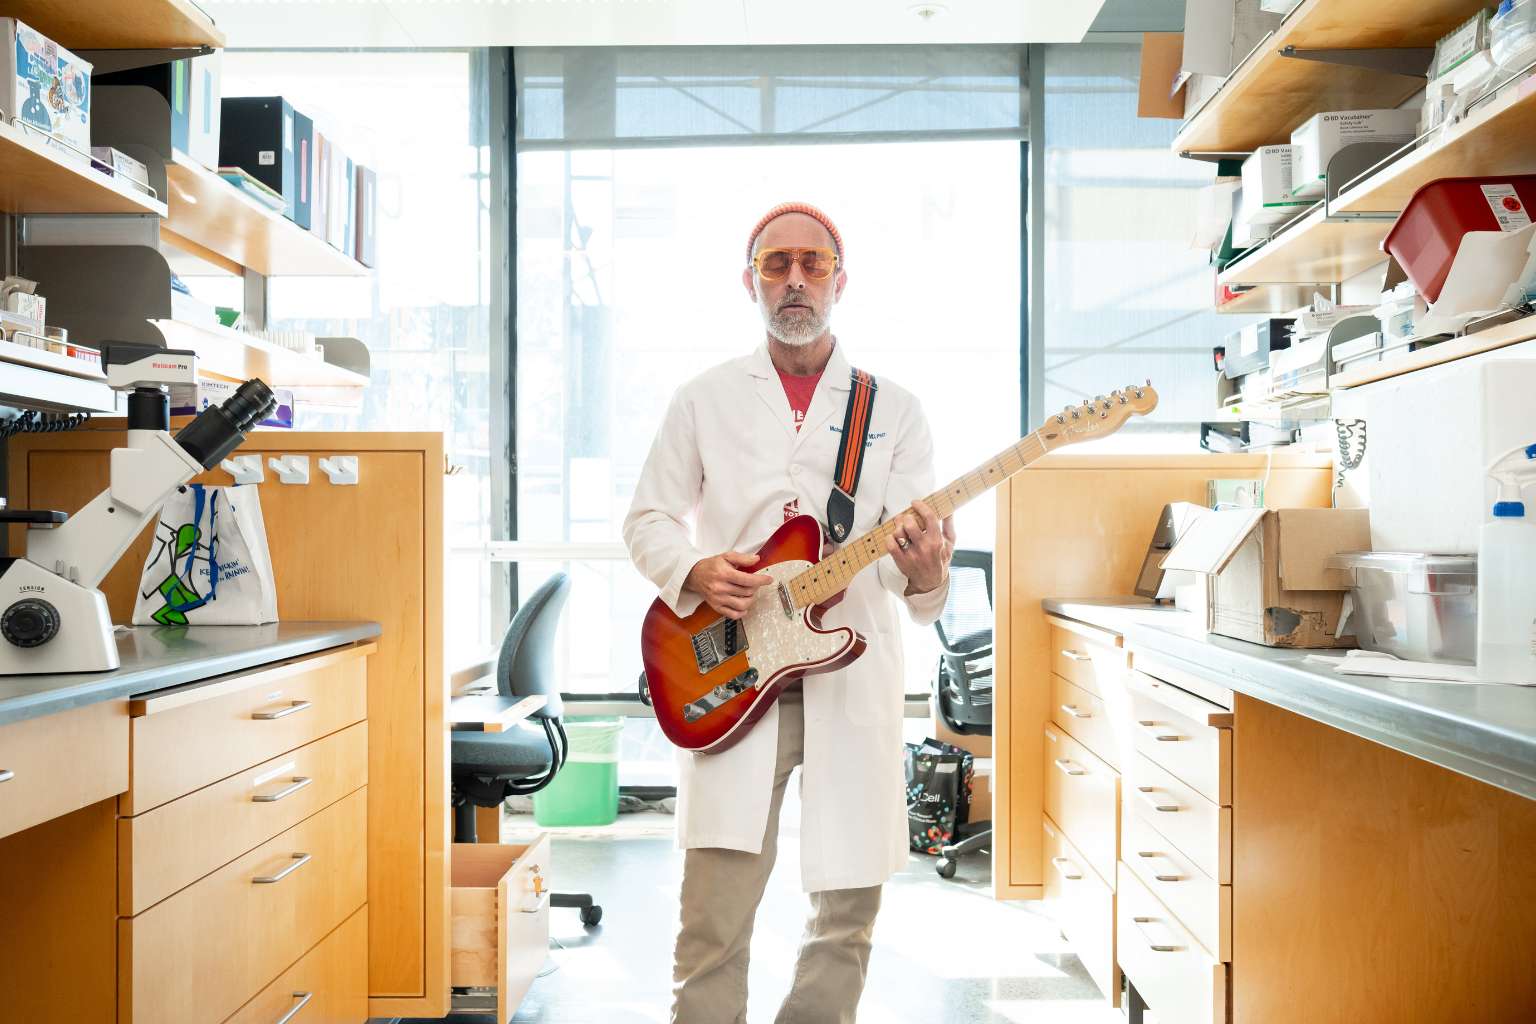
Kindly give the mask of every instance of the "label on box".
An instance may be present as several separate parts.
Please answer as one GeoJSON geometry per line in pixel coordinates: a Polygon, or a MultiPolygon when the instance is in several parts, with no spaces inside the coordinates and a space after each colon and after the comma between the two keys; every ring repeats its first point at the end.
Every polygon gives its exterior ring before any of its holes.
{"type": "Polygon", "coordinates": [[[1532,221],[1528,211],[1512,186],[1508,184],[1482,185],[1482,191],[1499,225],[1500,231],[1509,232],[1519,230],[1530,225],[1532,221]]]}
{"type": "Polygon", "coordinates": [[[271,166],[275,165],[275,151],[269,150],[263,150],[258,152],[258,164],[261,166],[271,166]]]}

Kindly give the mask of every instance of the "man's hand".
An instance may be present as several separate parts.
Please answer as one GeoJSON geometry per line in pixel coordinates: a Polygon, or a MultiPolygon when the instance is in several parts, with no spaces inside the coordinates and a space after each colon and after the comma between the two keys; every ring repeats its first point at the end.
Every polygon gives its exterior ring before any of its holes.
{"type": "Polygon", "coordinates": [[[690,571],[683,586],[701,595],[713,610],[730,619],[741,619],[750,608],[758,589],[773,582],[773,577],[763,573],[750,573],[742,571],[757,563],[759,556],[731,551],[698,561],[690,571]]]}
{"type": "Polygon", "coordinates": [[[928,592],[942,585],[947,579],[951,555],[954,549],[956,537],[951,516],[944,518],[941,524],[932,508],[922,501],[913,501],[911,512],[902,513],[894,522],[894,533],[887,539],[886,546],[897,567],[909,581],[907,596],[928,592]]]}

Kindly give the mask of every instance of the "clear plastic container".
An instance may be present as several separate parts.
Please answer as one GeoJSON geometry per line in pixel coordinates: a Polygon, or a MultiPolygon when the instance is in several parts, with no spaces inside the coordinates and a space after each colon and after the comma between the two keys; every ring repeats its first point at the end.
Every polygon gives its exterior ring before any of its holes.
{"type": "Polygon", "coordinates": [[[1493,61],[1505,75],[1517,73],[1536,61],[1536,0],[1503,0],[1490,23],[1490,48],[1493,61]]]}
{"type": "Polygon", "coordinates": [[[1329,560],[1330,567],[1349,571],[1353,574],[1352,609],[1341,631],[1353,634],[1363,649],[1388,653],[1410,661],[1473,664],[1476,658],[1477,560],[1474,555],[1442,555],[1381,551],[1339,553],[1329,560]]]}

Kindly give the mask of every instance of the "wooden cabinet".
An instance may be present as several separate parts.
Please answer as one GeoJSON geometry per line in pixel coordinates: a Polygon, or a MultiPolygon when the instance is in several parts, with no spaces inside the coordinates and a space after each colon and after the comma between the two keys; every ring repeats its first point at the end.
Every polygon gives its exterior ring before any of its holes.
{"type": "MultiPolygon", "coordinates": [[[[329,433],[262,431],[250,435],[237,452],[260,458],[302,454],[311,461],[344,454],[358,457],[359,483],[339,488],[318,477],[308,486],[282,485],[272,474],[258,486],[284,620],[376,621],[383,629],[368,671],[365,715],[356,714],[355,705],[330,723],[331,732],[364,717],[369,721],[367,842],[370,1015],[378,1017],[441,1016],[449,1011],[449,873],[448,752],[444,720],[447,692],[443,663],[443,446],[439,433],[329,433]]],[[[76,511],[108,484],[108,451],[126,442],[120,421],[62,434],[20,436],[9,441],[9,497],[18,506],[76,511]]],[[[129,621],[141,567],[152,539],[152,527],[139,537],[102,584],[115,621],[129,621]]],[[[278,748],[251,746],[234,762],[209,751],[223,776],[200,774],[194,785],[168,778],[150,799],[161,801],[273,758],[278,748]]],[[[280,744],[295,749],[327,733],[321,729],[303,733],[306,715],[316,720],[319,704],[281,719],[257,721],[273,734],[293,730],[280,744]]],[[[230,476],[217,469],[195,479],[203,484],[230,485],[230,476]]],[[[252,711],[281,711],[296,698],[286,695],[252,711]]],[[[135,814],[151,804],[129,804],[135,814]]]]}
{"type": "Polygon", "coordinates": [[[1143,672],[1133,671],[1128,675],[1127,686],[1130,691],[1133,744],[1137,752],[1185,782],[1209,801],[1221,805],[1231,806],[1231,713],[1225,708],[1217,706],[1143,672]]]}
{"type": "Polygon", "coordinates": [[[1224,962],[1231,962],[1231,884],[1220,884],[1166,838],[1138,815],[1127,812],[1124,816],[1121,838],[1121,861],[1167,908],[1211,955],[1224,962]]]}
{"type": "Polygon", "coordinates": [[[43,717],[0,725],[0,839],[123,792],[127,785],[129,731],[126,702],[120,700],[95,704],[43,717]]]}
{"type": "Polygon", "coordinates": [[[545,835],[524,846],[489,844],[453,844],[452,929],[452,985],[495,988],[497,1022],[509,1021],[546,959],[548,947],[550,896],[547,879],[550,871],[550,839],[545,835]]]}
{"type": "Polygon", "coordinates": [[[361,789],[134,918],[124,919],[120,926],[119,1005],[125,1024],[201,1024],[226,1018],[363,905],[366,899],[366,789],[361,789]]]}
{"type": "Polygon", "coordinates": [[[1117,950],[1121,967],[1158,1019],[1186,1024],[1224,1024],[1228,1019],[1228,967],[1202,948],[1183,925],[1123,864],[1118,881],[1117,950]]]}
{"type": "Polygon", "coordinates": [[[366,906],[356,912],[308,953],[226,1020],[224,1024],[278,1024],[286,1019],[294,1024],[356,1024],[367,1017],[367,910],[366,906]]]}
{"type": "Polygon", "coordinates": [[[1117,829],[1120,787],[1119,774],[1075,740],[1051,727],[1045,728],[1046,815],[1058,825],[1082,852],[1088,866],[1107,884],[1114,877],[1118,846],[1117,829]]]}
{"type": "Polygon", "coordinates": [[[1041,820],[1044,837],[1042,874],[1044,878],[1044,905],[1083,964],[1089,975],[1105,994],[1117,1002],[1120,989],[1120,973],[1115,953],[1115,894],[1113,886],[1088,867],[1087,860],[1050,818],[1041,820]]]}

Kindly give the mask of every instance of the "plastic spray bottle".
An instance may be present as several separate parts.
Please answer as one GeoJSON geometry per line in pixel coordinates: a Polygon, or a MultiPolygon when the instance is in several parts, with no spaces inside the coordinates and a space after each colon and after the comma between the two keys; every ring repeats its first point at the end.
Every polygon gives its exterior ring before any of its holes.
{"type": "Polygon", "coordinates": [[[1487,473],[1499,485],[1499,499],[1492,508],[1492,519],[1481,526],[1478,555],[1478,577],[1477,670],[1481,680],[1517,683],[1536,683],[1536,524],[1527,516],[1521,490],[1536,482],[1536,443],[1514,448],[1489,465],[1487,473]]]}

